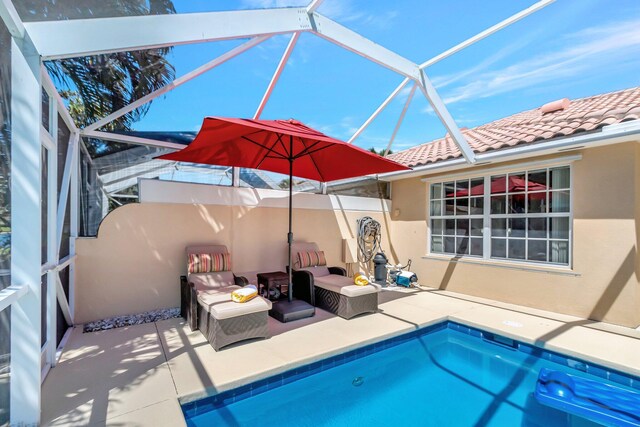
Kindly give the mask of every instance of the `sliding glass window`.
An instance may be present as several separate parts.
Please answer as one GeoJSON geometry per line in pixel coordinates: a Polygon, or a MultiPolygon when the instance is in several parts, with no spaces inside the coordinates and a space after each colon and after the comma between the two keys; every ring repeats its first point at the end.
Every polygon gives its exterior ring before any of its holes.
{"type": "Polygon", "coordinates": [[[571,229],[571,171],[569,165],[484,176],[468,179],[431,183],[429,189],[429,209],[430,253],[443,254],[564,265],[570,265],[571,229]]]}

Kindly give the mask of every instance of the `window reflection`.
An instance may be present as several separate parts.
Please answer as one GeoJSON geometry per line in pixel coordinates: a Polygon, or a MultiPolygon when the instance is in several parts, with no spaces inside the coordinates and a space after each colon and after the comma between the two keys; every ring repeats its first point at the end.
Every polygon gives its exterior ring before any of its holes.
{"type": "Polygon", "coordinates": [[[570,170],[568,166],[540,169],[432,184],[430,188],[431,204],[430,214],[432,218],[444,219],[444,228],[439,228],[440,223],[431,223],[431,232],[437,243],[431,244],[432,252],[468,255],[496,258],[568,264],[569,260],[570,214],[571,209],[570,170]],[[488,208],[490,235],[483,234],[485,208],[488,208]],[[489,254],[483,254],[484,240],[491,249],[489,254]],[[488,185],[491,194],[485,194],[488,185]]]}

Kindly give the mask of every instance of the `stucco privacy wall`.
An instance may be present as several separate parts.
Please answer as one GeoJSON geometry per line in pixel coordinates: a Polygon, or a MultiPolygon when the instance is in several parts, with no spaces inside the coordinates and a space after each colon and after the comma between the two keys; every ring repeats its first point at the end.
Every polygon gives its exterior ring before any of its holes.
{"type": "MultiPolygon", "coordinates": [[[[233,271],[255,277],[255,272],[283,270],[287,262],[286,240],[288,215],[285,192],[269,192],[175,183],[156,182],[151,185],[161,185],[165,194],[177,191],[184,200],[210,199],[221,198],[216,203],[240,201],[254,206],[234,206],[196,203],[143,203],[126,205],[110,213],[101,224],[97,238],[79,238],[76,244],[77,258],[75,308],[75,322],[81,323],[117,315],[136,313],[163,307],[175,307],[179,305],[179,276],[186,273],[185,246],[195,244],[217,243],[226,245],[231,252],[233,271]],[[263,207],[267,203],[284,207],[263,207]]],[[[386,204],[379,200],[369,200],[379,206],[378,212],[335,209],[331,205],[353,205],[356,198],[339,198],[317,195],[301,194],[294,196],[295,204],[306,207],[294,209],[293,229],[296,240],[315,241],[326,254],[329,265],[342,265],[342,239],[355,237],[356,220],[364,216],[374,217],[384,225],[389,219],[382,217],[386,204]]],[[[148,187],[142,187],[149,196],[148,187]]]]}
{"type": "Polygon", "coordinates": [[[640,145],[635,142],[580,151],[582,159],[573,162],[573,189],[572,194],[574,207],[573,236],[573,266],[569,275],[543,271],[522,270],[493,265],[489,262],[472,263],[427,256],[427,184],[416,178],[393,182],[392,213],[399,209],[399,215],[393,217],[390,227],[394,252],[402,259],[411,256],[414,260],[413,268],[418,274],[422,284],[461,293],[633,327],[640,325],[640,301],[638,247],[640,233],[638,223],[640,216],[640,145]]]}

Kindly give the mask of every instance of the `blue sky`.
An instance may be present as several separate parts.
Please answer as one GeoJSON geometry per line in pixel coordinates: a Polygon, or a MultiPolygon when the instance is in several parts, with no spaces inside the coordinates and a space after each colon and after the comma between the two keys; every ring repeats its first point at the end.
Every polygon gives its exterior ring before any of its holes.
{"type": "MultiPolygon", "coordinates": [[[[640,85],[640,0],[559,0],[551,5],[504,30],[428,68],[427,72],[460,127],[472,127],[564,97],[573,99],[640,85]]],[[[266,119],[294,117],[337,138],[347,140],[402,80],[401,76],[311,34],[302,35],[262,116],[266,119]]],[[[393,1],[325,0],[319,11],[346,26],[417,63],[421,63],[532,4],[535,0],[494,0],[486,2],[471,0],[435,1],[397,0],[393,1]]],[[[253,49],[186,84],[154,102],[149,112],[135,127],[139,130],[197,130],[206,115],[252,117],[289,39],[289,35],[274,37],[253,49]]],[[[446,131],[418,90],[392,147],[396,151],[442,137],[446,131]]],[[[179,77],[243,41],[226,41],[175,47],[170,57],[179,77]]],[[[355,142],[362,147],[386,148],[409,91],[409,85],[355,142]]],[[[305,5],[307,0],[244,0],[240,1],[174,0],[178,13],[305,5]]]]}

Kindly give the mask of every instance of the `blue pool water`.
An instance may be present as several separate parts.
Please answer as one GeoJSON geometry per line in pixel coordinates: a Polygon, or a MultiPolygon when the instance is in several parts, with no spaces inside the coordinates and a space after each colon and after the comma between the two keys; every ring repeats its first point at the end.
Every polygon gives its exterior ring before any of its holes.
{"type": "Polygon", "coordinates": [[[183,410],[189,426],[461,426],[551,426],[585,427],[599,425],[589,421],[539,404],[532,395],[540,368],[546,367],[628,388],[640,387],[640,380],[572,359],[455,324],[445,323],[417,333],[340,356],[232,391],[184,405],[183,410]],[[612,377],[614,382],[601,378],[612,377]]]}

